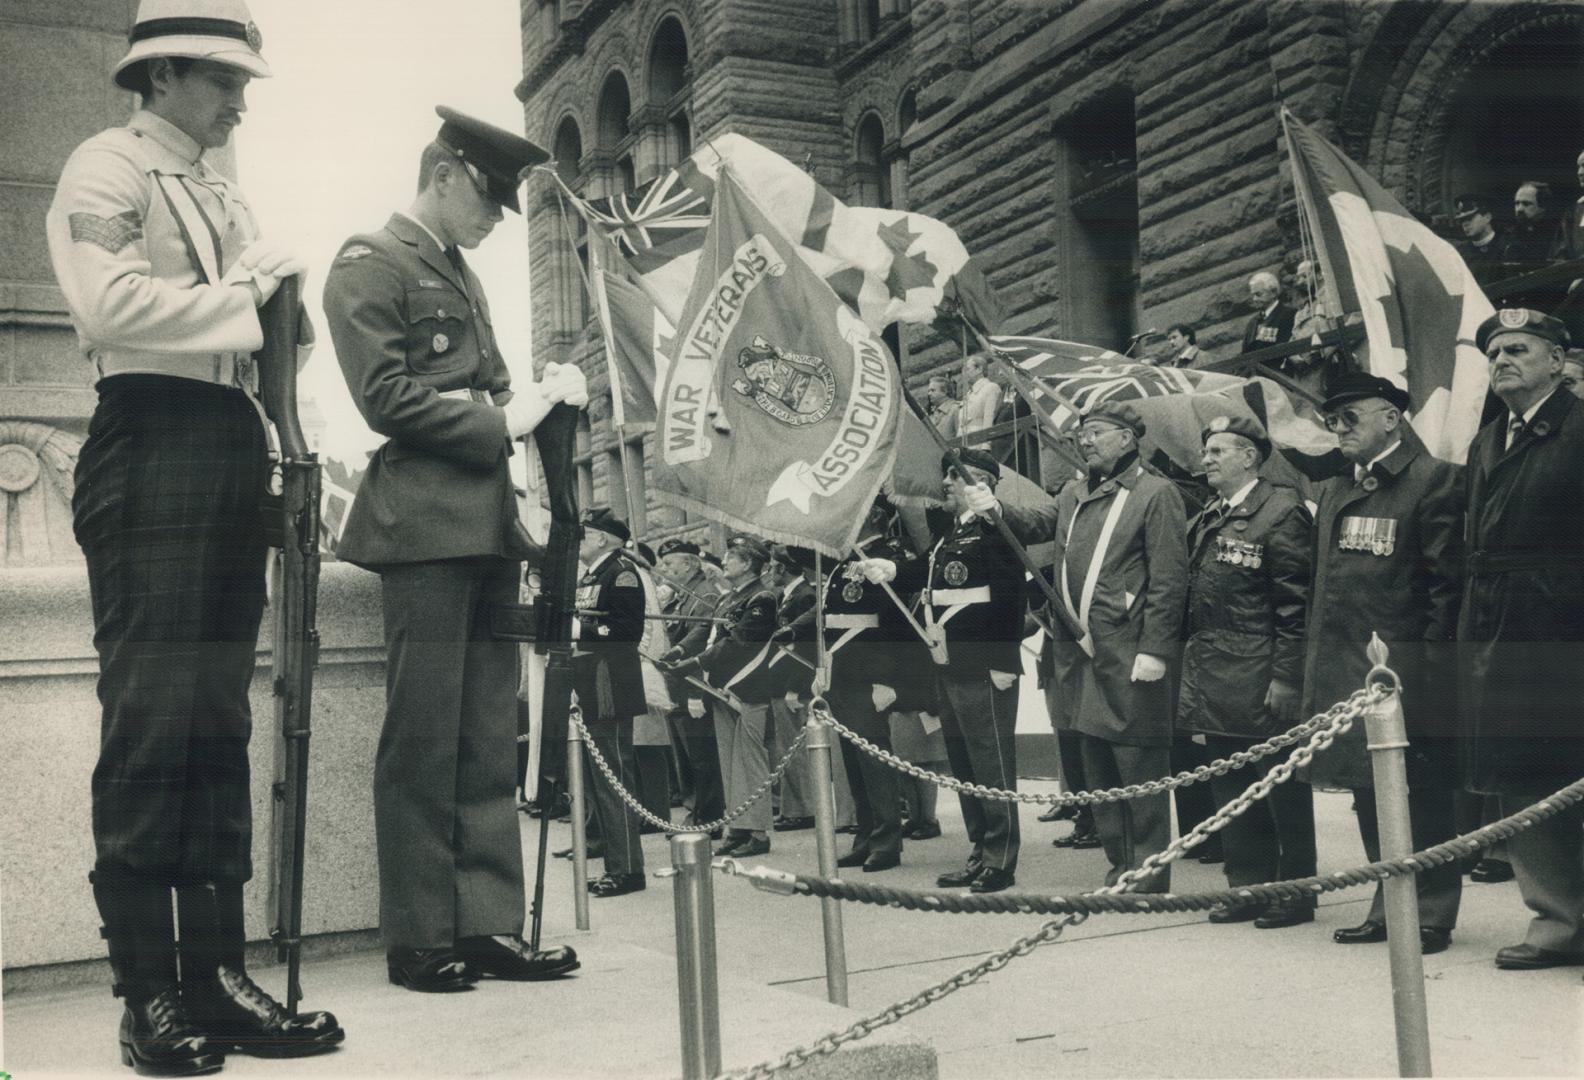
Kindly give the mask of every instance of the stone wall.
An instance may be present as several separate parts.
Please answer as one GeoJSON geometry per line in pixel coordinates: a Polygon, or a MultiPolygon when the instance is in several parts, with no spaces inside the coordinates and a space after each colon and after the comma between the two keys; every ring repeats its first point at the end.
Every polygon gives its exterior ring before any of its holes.
{"type": "MultiPolygon", "coordinates": [[[[104,957],[98,918],[86,878],[94,857],[90,826],[90,779],[98,749],[100,708],[94,691],[97,670],[86,576],[81,566],[0,570],[0,607],[6,632],[0,635],[0,789],[6,796],[6,813],[0,819],[0,877],[4,890],[3,962],[10,984],[19,969],[104,957]]],[[[377,927],[378,901],[371,789],[375,749],[384,711],[384,646],[377,577],[344,563],[324,567],[318,617],[323,641],[314,688],[309,780],[304,933],[322,935],[377,927]]],[[[267,612],[251,695],[255,730],[251,745],[255,873],[247,894],[250,940],[265,938],[270,882],[270,793],[276,748],[270,680],[270,618],[267,612]]]]}

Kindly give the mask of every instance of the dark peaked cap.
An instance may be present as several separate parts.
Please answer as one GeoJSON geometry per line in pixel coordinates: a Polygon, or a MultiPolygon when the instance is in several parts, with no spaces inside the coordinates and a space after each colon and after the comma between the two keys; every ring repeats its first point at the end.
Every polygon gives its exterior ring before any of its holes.
{"type": "Polygon", "coordinates": [[[443,106],[436,106],[436,112],[444,121],[435,141],[479,172],[491,198],[515,212],[521,213],[517,190],[526,170],[549,159],[549,153],[523,137],[443,106]]]}

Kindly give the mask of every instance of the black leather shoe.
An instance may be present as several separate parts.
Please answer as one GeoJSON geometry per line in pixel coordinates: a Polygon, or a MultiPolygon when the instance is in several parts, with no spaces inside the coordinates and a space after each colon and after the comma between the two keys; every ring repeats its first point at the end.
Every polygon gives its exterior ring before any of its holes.
{"type": "Polygon", "coordinates": [[[1011,887],[1015,882],[1014,874],[1010,871],[998,868],[985,867],[969,886],[970,891],[974,893],[987,893],[1000,891],[1011,887]]]}
{"type": "Polygon", "coordinates": [[[398,949],[390,951],[387,956],[388,975],[391,982],[411,990],[423,992],[453,992],[471,988],[480,976],[454,950],[447,948],[418,950],[410,949],[398,949]]]}
{"type": "Polygon", "coordinates": [[[1482,858],[1469,873],[1470,881],[1484,883],[1499,883],[1514,880],[1514,871],[1510,862],[1505,860],[1490,858],[1482,858]]]}
{"type": "Polygon", "coordinates": [[[713,852],[718,856],[733,857],[737,855],[738,849],[746,845],[753,837],[748,833],[728,833],[723,844],[713,852]]]}
{"type": "Polygon", "coordinates": [[[1342,944],[1363,944],[1384,942],[1387,938],[1387,930],[1384,924],[1371,921],[1366,921],[1356,926],[1337,929],[1333,934],[1334,942],[1342,944]]]}
{"type": "Polygon", "coordinates": [[[1206,842],[1194,853],[1199,863],[1209,865],[1218,864],[1224,862],[1224,852],[1221,844],[1206,842]]]}
{"type": "Polygon", "coordinates": [[[869,856],[868,851],[853,850],[839,857],[836,862],[837,867],[842,868],[856,867],[864,865],[869,856]]]}
{"type": "Polygon", "coordinates": [[[1038,816],[1037,821],[1051,823],[1066,820],[1073,820],[1077,814],[1077,806],[1072,804],[1065,805],[1053,805],[1045,812],[1038,816]]]}
{"type": "Polygon", "coordinates": [[[566,946],[534,951],[517,935],[494,935],[460,939],[457,944],[457,955],[464,958],[469,968],[481,975],[512,981],[530,981],[554,978],[580,968],[580,963],[574,950],[566,946]]]}
{"type": "Polygon", "coordinates": [[[1545,949],[1525,943],[1501,948],[1496,954],[1495,961],[1497,967],[1510,970],[1531,970],[1584,964],[1584,956],[1545,949]]]}
{"type": "Polygon", "coordinates": [[[1274,929],[1290,927],[1313,922],[1316,916],[1314,903],[1304,900],[1297,901],[1281,901],[1271,904],[1264,913],[1254,920],[1257,929],[1274,929]]]}
{"type": "MultiPolygon", "coordinates": [[[[586,848],[585,855],[586,860],[603,859],[605,854],[602,845],[592,845],[586,848]]],[[[565,849],[561,849],[552,853],[555,858],[571,860],[574,854],[573,849],[570,847],[565,849]]]]}
{"type": "Polygon", "coordinates": [[[737,858],[744,858],[767,854],[771,848],[769,837],[759,838],[749,836],[732,850],[731,855],[737,858]]]}
{"type": "Polygon", "coordinates": [[[858,827],[854,824],[848,825],[837,826],[833,831],[838,834],[845,834],[856,835],[858,827]]]}
{"type": "Polygon", "coordinates": [[[589,882],[587,887],[590,895],[596,898],[609,898],[646,890],[646,879],[644,873],[631,873],[619,875],[608,874],[589,882]]]}
{"type": "Polygon", "coordinates": [[[1423,955],[1431,955],[1445,951],[1451,945],[1451,929],[1436,927],[1420,927],[1421,951],[1423,955]]]}
{"type": "Polygon", "coordinates": [[[193,1018],[213,1044],[227,1050],[263,1057],[299,1057],[330,1051],[345,1040],[345,1033],[332,1014],[324,1011],[306,1012],[293,1016],[242,971],[223,964],[218,966],[212,979],[204,979],[196,986],[185,987],[183,993],[193,1018]]]}
{"type": "Polygon", "coordinates": [[[1102,842],[1097,832],[1093,830],[1075,830],[1066,836],[1055,839],[1052,843],[1055,847],[1081,850],[1098,848],[1102,846],[1102,842]]]}
{"type": "Polygon", "coordinates": [[[862,870],[866,873],[880,872],[898,867],[901,863],[900,854],[893,852],[874,852],[862,863],[862,870]]]}
{"type": "Polygon", "coordinates": [[[907,839],[921,840],[935,839],[942,835],[942,830],[938,821],[915,823],[902,833],[907,839]]]}
{"type": "Polygon", "coordinates": [[[970,863],[961,870],[946,873],[939,876],[936,881],[937,886],[943,888],[959,888],[969,886],[979,875],[984,869],[980,863],[970,863]]]}
{"type": "Polygon", "coordinates": [[[206,1035],[196,1026],[183,1005],[178,988],[173,985],[144,1001],[128,1004],[123,1013],[119,1033],[121,1061],[143,1076],[193,1076],[217,1072],[224,1064],[224,1052],[209,1043],[206,1035]]]}
{"type": "Polygon", "coordinates": [[[1269,906],[1264,903],[1234,904],[1219,902],[1208,911],[1207,920],[1214,924],[1228,924],[1253,921],[1263,916],[1269,906]]]}
{"type": "Polygon", "coordinates": [[[773,822],[773,830],[783,832],[808,830],[814,828],[815,820],[811,815],[802,817],[783,817],[773,822]]]}

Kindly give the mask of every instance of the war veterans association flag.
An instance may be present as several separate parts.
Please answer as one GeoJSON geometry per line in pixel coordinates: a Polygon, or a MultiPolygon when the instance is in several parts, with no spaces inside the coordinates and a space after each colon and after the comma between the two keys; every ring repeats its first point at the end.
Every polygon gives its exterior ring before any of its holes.
{"type": "Polygon", "coordinates": [[[1488,364],[1474,344],[1475,330],[1494,310],[1454,247],[1414,218],[1385,188],[1342,152],[1283,109],[1282,118],[1292,156],[1295,186],[1329,287],[1335,287],[1342,312],[1361,311],[1369,344],[1368,369],[1409,391],[1411,424],[1430,453],[1444,460],[1462,464],[1478,427],[1488,383],[1488,364]]]}
{"type": "Polygon", "coordinates": [[[697,274],[685,305],[660,394],[653,486],[661,499],[739,529],[777,541],[808,546],[840,559],[850,551],[872,499],[892,469],[900,407],[899,372],[880,339],[799,256],[797,245],[784,236],[726,168],[717,179],[713,216],[699,253],[697,274]]]}

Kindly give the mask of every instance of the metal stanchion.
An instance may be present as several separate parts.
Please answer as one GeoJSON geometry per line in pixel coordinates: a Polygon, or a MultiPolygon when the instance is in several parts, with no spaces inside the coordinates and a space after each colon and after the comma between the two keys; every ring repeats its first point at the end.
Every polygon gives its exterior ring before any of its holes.
{"type": "MultiPolygon", "coordinates": [[[[816,838],[819,871],[822,876],[831,877],[838,875],[835,829],[835,807],[831,768],[832,737],[830,727],[820,720],[816,711],[812,707],[808,711],[806,748],[810,759],[815,801],[816,838]]],[[[820,900],[824,933],[827,991],[828,1001],[843,1006],[848,1005],[847,971],[840,901],[825,896],[820,900]]]]}
{"type": "MultiPolygon", "coordinates": [[[[1430,1077],[1432,1073],[1415,875],[1397,875],[1383,882],[1399,1073],[1403,1077],[1430,1077]]],[[[1408,745],[1397,677],[1386,666],[1388,650],[1377,634],[1373,636],[1367,651],[1373,666],[1366,682],[1386,681],[1393,692],[1383,703],[1368,710],[1366,721],[1377,809],[1381,859],[1400,859],[1414,852],[1408,798],[1405,752],[1408,745]]]]}
{"type": "Polygon", "coordinates": [[[573,880],[575,923],[577,929],[586,931],[590,928],[588,887],[587,883],[586,808],[583,763],[583,743],[579,727],[576,723],[568,722],[566,774],[571,806],[570,815],[572,843],[573,880]]]}
{"type": "Polygon", "coordinates": [[[668,876],[674,878],[674,910],[683,1080],[707,1080],[721,1073],[720,1033],[713,892],[711,873],[711,844],[707,834],[674,834],[670,838],[672,868],[655,873],[657,877],[668,876]]]}

